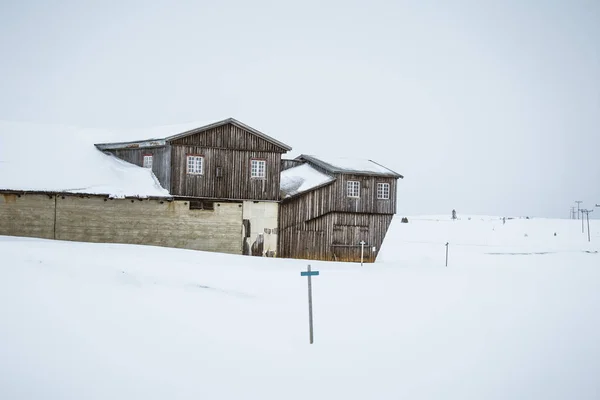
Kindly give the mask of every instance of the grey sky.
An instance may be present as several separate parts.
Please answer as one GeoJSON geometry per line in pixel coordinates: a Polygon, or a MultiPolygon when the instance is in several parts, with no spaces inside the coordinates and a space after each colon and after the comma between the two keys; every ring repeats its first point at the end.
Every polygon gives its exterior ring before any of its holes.
{"type": "Polygon", "coordinates": [[[399,186],[399,214],[459,212],[567,217],[571,202],[583,199],[589,207],[600,200],[600,1],[336,1],[246,1],[176,2],[157,0],[107,6],[105,1],[2,1],[0,5],[0,119],[54,123],[94,127],[139,127],[221,119],[230,115],[294,147],[291,157],[302,153],[371,158],[405,175],[399,186]]]}

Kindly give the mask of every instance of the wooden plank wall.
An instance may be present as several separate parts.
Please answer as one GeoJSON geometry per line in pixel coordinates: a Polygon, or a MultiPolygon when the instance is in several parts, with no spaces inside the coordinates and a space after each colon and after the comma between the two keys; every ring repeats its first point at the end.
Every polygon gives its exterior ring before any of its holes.
{"type": "Polygon", "coordinates": [[[106,150],[123,160],[139,166],[143,166],[143,156],[146,154],[153,154],[153,165],[152,170],[163,188],[169,190],[170,186],[171,164],[171,153],[170,146],[165,146],[150,148],[133,148],[110,150],[106,150]]]}
{"type": "Polygon", "coordinates": [[[281,162],[281,171],[282,171],[301,165],[305,163],[302,161],[290,159],[282,159],[281,162]]]}
{"type": "Polygon", "coordinates": [[[332,195],[334,203],[331,209],[335,211],[344,212],[370,213],[385,214],[396,214],[397,182],[395,178],[359,175],[345,174],[336,174],[336,180],[332,187],[332,195]],[[360,198],[353,198],[347,197],[347,181],[356,181],[360,182],[360,198]],[[377,199],[377,183],[390,183],[390,199],[377,199]]]}
{"type": "Polygon", "coordinates": [[[332,184],[330,184],[282,202],[280,206],[280,228],[283,229],[300,224],[326,214],[331,211],[333,203],[332,200],[332,184]]]}
{"type": "Polygon", "coordinates": [[[233,150],[192,146],[172,145],[172,162],[173,168],[172,172],[171,195],[203,197],[229,199],[268,200],[279,201],[280,167],[280,153],[233,150]],[[204,155],[204,175],[187,175],[186,156],[189,154],[204,155]],[[251,179],[251,158],[257,158],[266,160],[266,179],[251,179]],[[222,176],[218,177],[216,173],[217,167],[221,167],[222,176]]]}
{"type": "Polygon", "coordinates": [[[279,249],[280,256],[286,258],[319,259],[317,260],[360,262],[360,241],[364,240],[367,244],[364,250],[364,262],[374,262],[394,215],[382,214],[365,214],[332,212],[307,222],[281,229],[279,238],[280,242],[279,249]],[[376,252],[371,251],[372,246],[376,247],[376,252]]]}
{"type": "Polygon", "coordinates": [[[283,153],[288,152],[279,146],[241,128],[232,124],[228,124],[170,141],[170,145],[175,145],[194,146],[216,148],[234,150],[246,150],[283,153]]]}
{"type": "Polygon", "coordinates": [[[174,195],[231,199],[264,200],[278,201],[281,165],[281,155],[286,150],[235,125],[229,124],[171,141],[171,158],[172,170],[170,192],[174,195]],[[204,175],[187,175],[186,156],[189,154],[204,155],[204,175]],[[251,179],[251,161],[254,158],[266,160],[266,179],[251,179]],[[217,177],[216,173],[217,167],[221,168],[222,177],[217,177]]]}
{"type": "Polygon", "coordinates": [[[284,228],[305,222],[334,211],[339,212],[385,214],[396,214],[396,179],[365,176],[347,175],[337,175],[336,180],[331,184],[283,201],[281,205],[280,218],[280,227],[284,228]],[[347,198],[346,185],[348,180],[358,180],[361,184],[361,198],[347,198]],[[390,200],[377,200],[376,186],[378,182],[390,184],[390,200]]]}

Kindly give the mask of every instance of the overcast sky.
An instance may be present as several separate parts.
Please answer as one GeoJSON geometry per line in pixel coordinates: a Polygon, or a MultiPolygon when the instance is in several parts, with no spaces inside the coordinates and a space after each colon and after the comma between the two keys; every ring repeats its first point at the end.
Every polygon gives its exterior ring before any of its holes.
{"type": "Polygon", "coordinates": [[[450,213],[454,207],[460,213],[566,217],[574,200],[583,200],[589,208],[600,200],[600,0],[528,1],[314,1],[122,1],[107,7],[107,1],[0,1],[0,119],[74,125],[95,128],[129,128],[216,120],[231,116],[294,147],[289,157],[302,153],[371,158],[406,176],[399,184],[399,214],[450,213]]]}

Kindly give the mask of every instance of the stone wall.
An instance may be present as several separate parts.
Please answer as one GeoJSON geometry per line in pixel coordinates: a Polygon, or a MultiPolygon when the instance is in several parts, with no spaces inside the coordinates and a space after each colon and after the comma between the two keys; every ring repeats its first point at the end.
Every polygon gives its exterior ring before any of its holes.
{"type": "Polygon", "coordinates": [[[0,194],[0,235],[37,237],[51,239],[90,242],[119,243],[151,245],[238,254],[242,254],[242,202],[214,202],[214,210],[190,210],[188,202],[183,200],[169,201],[165,200],[109,199],[102,196],[94,196],[31,194],[0,194]]]}

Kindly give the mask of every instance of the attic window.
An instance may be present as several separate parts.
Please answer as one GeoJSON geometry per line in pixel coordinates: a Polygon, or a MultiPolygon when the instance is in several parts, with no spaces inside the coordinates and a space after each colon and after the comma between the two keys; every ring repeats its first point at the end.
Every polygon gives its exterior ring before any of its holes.
{"type": "Polygon", "coordinates": [[[388,183],[377,183],[377,199],[382,199],[386,200],[390,198],[390,184],[388,183]]]}
{"type": "Polygon", "coordinates": [[[189,209],[192,210],[214,210],[214,202],[210,201],[196,200],[191,200],[189,203],[189,209]]]}
{"type": "Polygon", "coordinates": [[[151,154],[144,154],[143,157],[143,167],[152,169],[153,163],[153,155],[151,154]]]}
{"type": "Polygon", "coordinates": [[[196,175],[202,175],[203,173],[203,163],[204,157],[200,155],[188,155],[187,158],[186,162],[187,166],[187,174],[196,175]]]}
{"type": "Polygon", "coordinates": [[[358,198],[360,197],[360,182],[358,181],[348,181],[347,184],[347,197],[358,198]]]}
{"type": "Polygon", "coordinates": [[[251,178],[265,178],[266,176],[266,160],[252,159],[251,162],[251,178]]]}

